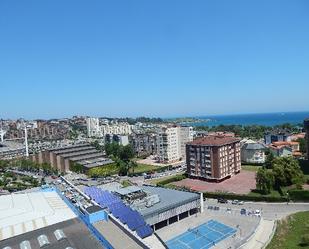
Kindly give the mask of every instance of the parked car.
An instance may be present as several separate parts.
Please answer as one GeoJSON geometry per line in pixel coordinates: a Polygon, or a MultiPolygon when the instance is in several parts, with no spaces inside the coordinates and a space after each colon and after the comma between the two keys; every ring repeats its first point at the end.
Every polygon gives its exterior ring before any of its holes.
{"type": "Polygon", "coordinates": [[[255,216],[260,217],[261,217],[261,213],[260,210],[255,210],[254,213],[255,216]]]}
{"type": "Polygon", "coordinates": [[[231,208],[227,208],[226,211],[226,212],[231,213],[232,209],[231,211],[231,208]]]}
{"type": "Polygon", "coordinates": [[[241,215],[246,215],[246,209],[242,208],[240,212],[241,215]]]}
{"type": "Polygon", "coordinates": [[[212,210],[213,208],[213,206],[208,206],[208,209],[212,210]]]}
{"type": "Polygon", "coordinates": [[[222,198],[218,198],[217,201],[219,203],[228,203],[228,201],[226,199],[222,198]]]}
{"type": "Polygon", "coordinates": [[[214,210],[218,211],[220,209],[217,205],[216,207],[215,205],[214,210]]]}
{"type": "Polygon", "coordinates": [[[234,200],[233,199],[232,204],[237,205],[243,205],[244,203],[244,201],[234,200]]]}

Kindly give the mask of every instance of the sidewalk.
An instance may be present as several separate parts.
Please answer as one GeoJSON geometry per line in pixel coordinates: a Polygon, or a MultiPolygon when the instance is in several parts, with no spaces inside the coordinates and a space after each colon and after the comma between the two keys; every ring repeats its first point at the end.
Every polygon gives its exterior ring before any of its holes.
{"type": "Polygon", "coordinates": [[[261,219],[260,224],[256,231],[256,233],[248,240],[249,241],[240,248],[245,249],[258,249],[265,248],[265,247],[269,242],[272,237],[276,227],[275,222],[276,221],[271,220],[267,220],[261,219]]]}

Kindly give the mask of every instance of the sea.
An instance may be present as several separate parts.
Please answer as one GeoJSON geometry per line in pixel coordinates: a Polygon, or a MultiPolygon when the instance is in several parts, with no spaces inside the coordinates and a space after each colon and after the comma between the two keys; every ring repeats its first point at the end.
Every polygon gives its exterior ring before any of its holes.
{"type": "Polygon", "coordinates": [[[198,117],[194,117],[200,120],[199,122],[187,123],[185,125],[200,126],[206,126],[229,125],[254,125],[273,126],[282,124],[286,123],[295,124],[302,124],[305,118],[309,118],[309,111],[307,112],[290,112],[282,113],[284,112],[276,113],[262,113],[252,114],[218,115],[204,116],[198,117]]]}

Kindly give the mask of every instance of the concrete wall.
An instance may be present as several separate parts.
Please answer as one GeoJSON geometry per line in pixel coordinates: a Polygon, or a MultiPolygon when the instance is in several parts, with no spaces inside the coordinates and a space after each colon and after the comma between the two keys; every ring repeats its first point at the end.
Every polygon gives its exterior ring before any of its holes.
{"type": "Polygon", "coordinates": [[[88,221],[92,224],[96,222],[104,220],[104,221],[108,221],[108,214],[103,210],[87,215],[87,217],[88,221]]]}

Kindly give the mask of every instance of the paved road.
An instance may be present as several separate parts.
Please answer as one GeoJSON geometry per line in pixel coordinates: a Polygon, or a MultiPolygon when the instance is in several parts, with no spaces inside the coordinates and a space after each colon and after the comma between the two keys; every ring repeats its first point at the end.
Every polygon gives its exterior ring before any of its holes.
{"type": "Polygon", "coordinates": [[[264,219],[273,220],[277,220],[282,218],[290,214],[301,211],[309,211],[309,203],[277,203],[255,202],[245,202],[244,205],[234,205],[230,203],[226,204],[217,203],[217,199],[207,199],[204,203],[206,209],[208,205],[215,206],[219,206],[221,211],[222,209],[224,212],[227,208],[231,208],[233,212],[234,211],[239,211],[240,213],[240,209],[244,208],[249,211],[260,210],[264,219]]]}

